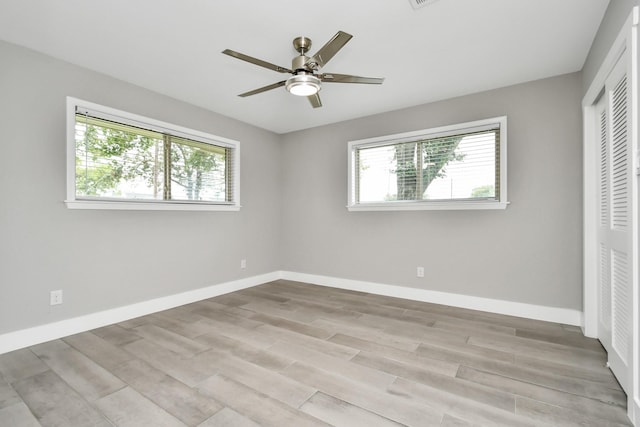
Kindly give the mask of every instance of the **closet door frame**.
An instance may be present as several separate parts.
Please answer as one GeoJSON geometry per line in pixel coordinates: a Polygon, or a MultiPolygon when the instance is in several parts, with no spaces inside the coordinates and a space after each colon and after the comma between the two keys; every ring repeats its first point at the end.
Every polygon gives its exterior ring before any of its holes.
{"type": "Polygon", "coordinates": [[[628,62],[628,75],[631,92],[630,106],[631,110],[631,166],[632,170],[631,185],[631,196],[632,246],[630,255],[632,280],[632,322],[631,341],[632,353],[630,367],[632,380],[628,387],[628,414],[634,425],[640,427],[640,294],[638,289],[640,244],[639,221],[638,215],[640,195],[640,153],[638,143],[638,128],[639,118],[638,99],[640,95],[638,85],[638,58],[640,53],[637,40],[638,26],[640,16],[639,7],[636,6],[623,26],[582,101],[583,115],[583,245],[583,333],[589,337],[598,338],[599,317],[598,272],[598,218],[599,201],[598,197],[599,175],[598,154],[600,137],[597,133],[595,124],[598,119],[596,112],[596,103],[602,95],[606,80],[621,57],[625,55],[628,62]]]}

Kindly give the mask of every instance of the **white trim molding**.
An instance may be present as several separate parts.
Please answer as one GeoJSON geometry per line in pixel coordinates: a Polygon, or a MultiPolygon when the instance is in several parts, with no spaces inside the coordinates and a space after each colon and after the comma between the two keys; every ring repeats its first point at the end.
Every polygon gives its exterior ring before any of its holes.
{"type": "Polygon", "coordinates": [[[265,274],[213,285],[202,288],[115,308],[16,331],[0,335],[0,354],[90,330],[187,304],[255,286],[279,279],[281,275],[277,272],[265,274]]]}
{"type": "Polygon", "coordinates": [[[348,211],[352,212],[361,211],[398,211],[421,210],[493,210],[506,209],[510,202],[480,201],[463,201],[433,202],[402,201],[398,202],[368,203],[362,203],[355,205],[347,206],[348,211]]]}
{"type": "Polygon", "coordinates": [[[162,201],[163,202],[133,201],[125,201],[119,200],[115,201],[93,200],[65,200],[66,207],[70,209],[99,210],[154,210],[191,211],[239,211],[241,206],[237,204],[232,204],[228,205],[224,204],[204,203],[186,203],[162,201]]]}
{"type": "Polygon", "coordinates": [[[324,276],[294,272],[284,271],[280,273],[282,279],[302,282],[317,285],[406,299],[432,303],[513,316],[577,326],[581,325],[582,312],[578,310],[537,305],[458,294],[394,285],[324,276]]]}
{"type": "Polygon", "coordinates": [[[482,311],[578,326],[581,322],[582,312],[570,309],[543,306],[457,294],[386,284],[286,271],[273,272],[213,285],[207,287],[89,314],[7,333],[0,335],[0,354],[120,322],[240,290],[249,288],[280,279],[302,282],[310,284],[426,302],[482,311]]]}

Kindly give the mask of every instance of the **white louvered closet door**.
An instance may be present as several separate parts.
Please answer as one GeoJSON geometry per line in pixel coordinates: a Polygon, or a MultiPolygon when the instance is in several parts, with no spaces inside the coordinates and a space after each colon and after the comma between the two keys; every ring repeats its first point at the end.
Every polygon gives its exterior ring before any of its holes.
{"type": "Polygon", "coordinates": [[[632,213],[631,190],[632,168],[630,84],[628,80],[627,62],[624,54],[605,83],[605,91],[597,106],[599,151],[598,166],[600,171],[598,191],[599,212],[598,253],[598,273],[599,325],[598,336],[608,353],[610,367],[624,389],[627,390],[631,383],[632,319],[632,265],[630,256],[632,252],[632,213]]]}

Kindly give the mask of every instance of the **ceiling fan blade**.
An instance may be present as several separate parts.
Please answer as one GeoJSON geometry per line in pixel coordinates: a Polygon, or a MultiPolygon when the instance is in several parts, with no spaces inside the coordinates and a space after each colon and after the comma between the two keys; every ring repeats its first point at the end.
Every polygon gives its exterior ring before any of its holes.
{"type": "Polygon", "coordinates": [[[363,77],[343,74],[325,73],[318,75],[322,82],[335,83],[348,83],[371,84],[382,84],[385,78],[377,78],[363,77]]]}
{"type": "Polygon", "coordinates": [[[318,93],[311,95],[307,97],[313,108],[317,108],[322,107],[322,104],[318,93]]]}
{"type": "Polygon", "coordinates": [[[247,55],[229,49],[225,49],[222,53],[236,58],[259,66],[275,71],[282,73],[294,73],[291,69],[279,66],[247,55]]]}
{"type": "Polygon", "coordinates": [[[329,41],[312,57],[305,63],[309,68],[314,69],[322,68],[353,36],[352,35],[342,31],[338,31],[334,37],[329,41]]]}
{"type": "Polygon", "coordinates": [[[253,95],[260,93],[280,87],[285,85],[286,81],[281,81],[276,83],[272,84],[247,92],[237,95],[240,97],[245,97],[253,95]]]}

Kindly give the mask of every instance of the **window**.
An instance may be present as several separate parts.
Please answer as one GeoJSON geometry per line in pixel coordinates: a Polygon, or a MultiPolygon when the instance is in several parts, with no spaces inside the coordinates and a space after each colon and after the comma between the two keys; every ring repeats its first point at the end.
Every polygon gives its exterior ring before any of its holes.
{"type": "Polygon", "coordinates": [[[416,210],[439,209],[503,209],[507,206],[506,189],[506,117],[490,119],[439,128],[349,142],[349,210],[416,210]]]}
{"type": "Polygon", "coordinates": [[[68,185],[67,206],[71,208],[112,209],[239,210],[238,179],[239,142],[234,141],[71,98],[68,99],[68,185]]]}

